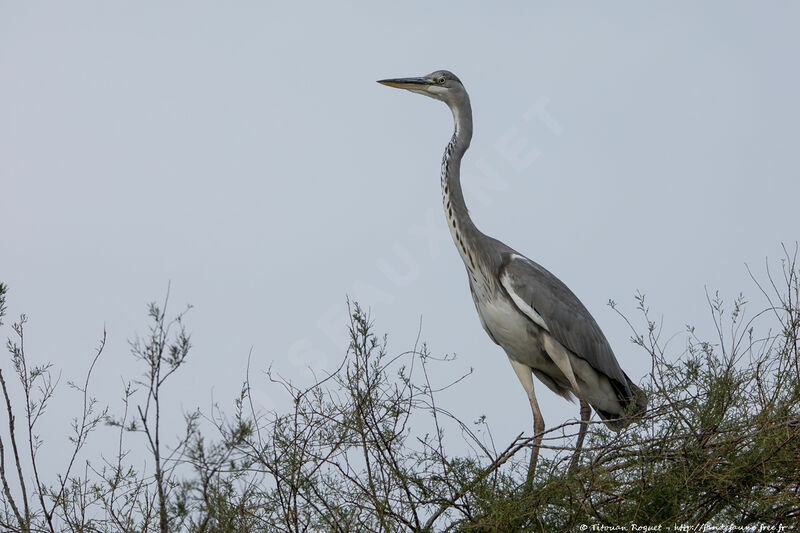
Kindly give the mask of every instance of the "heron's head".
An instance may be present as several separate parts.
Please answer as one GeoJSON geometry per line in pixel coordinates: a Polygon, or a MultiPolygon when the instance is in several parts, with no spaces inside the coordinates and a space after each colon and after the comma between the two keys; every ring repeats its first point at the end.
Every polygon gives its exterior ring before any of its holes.
{"type": "Polygon", "coordinates": [[[415,93],[422,94],[443,101],[448,104],[451,108],[464,100],[468,101],[466,90],[457,76],[446,70],[439,70],[421,77],[388,79],[378,81],[378,83],[389,86],[408,90],[415,93]]]}

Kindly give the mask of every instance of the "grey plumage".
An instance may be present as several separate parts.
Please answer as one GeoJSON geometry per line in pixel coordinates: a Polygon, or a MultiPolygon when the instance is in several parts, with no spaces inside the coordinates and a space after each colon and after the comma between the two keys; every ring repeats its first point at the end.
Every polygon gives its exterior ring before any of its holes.
{"type": "Polygon", "coordinates": [[[593,317],[569,288],[546,269],[499,241],[483,234],[474,225],[465,204],[460,182],[460,164],[472,138],[472,114],[468,95],[459,79],[448,71],[440,70],[423,77],[382,80],[378,83],[404,89],[444,101],[452,111],[456,129],[444,152],[441,171],[441,181],[444,211],[453,240],[466,268],[471,292],[482,325],[492,340],[503,348],[527,394],[533,412],[535,441],[529,473],[532,478],[545,425],[533,389],[532,374],[555,392],[569,399],[574,393],[581,406],[581,426],[572,465],[576,465],[590,415],[589,404],[610,428],[619,430],[646,408],[646,397],[621,369],[608,342],[593,317]]]}
{"type": "MultiPolygon", "coordinates": [[[[539,264],[526,258],[527,261],[507,261],[501,269],[513,281],[515,290],[532,308],[537,310],[547,325],[551,334],[565,347],[608,378],[624,409],[638,412],[646,408],[646,400],[641,391],[621,369],[604,334],[585,306],[565,284],[539,264]]],[[[621,429],[626,421],[593,405],[596,411],[611,429],[621,429]]],[[[562,395],[573,392],[565,387],[553,386],[541,378],[534,368],[534,373],[555,392],[562,395]]]]}

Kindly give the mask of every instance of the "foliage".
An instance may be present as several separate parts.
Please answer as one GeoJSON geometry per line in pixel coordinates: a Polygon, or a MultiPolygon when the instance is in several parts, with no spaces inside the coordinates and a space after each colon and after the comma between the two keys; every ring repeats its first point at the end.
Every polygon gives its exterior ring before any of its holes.
{"type": "MultiPolygon", "coordinates": [[[[339,368],[306,386],[296,385],[269,369],[256,383],[281,389],[290,400],[290,410],[259,411],[253,398],[254,382],[249,369],[230,413],[216,405],[209,413],[189,412],[182,437],[166,445],[162,441],[162,392],[170,377],[186,363],[192,346],[181,315],[168,320],[165,306],[150,305],[150,334],[130,344],[132,353],[146,369],[141,377],[125,384],[122,413],[111,417],[88,393],[92,367],[80,385],[70,385],[84,399],[70,438],[70,458],[59,475],[38,471],[36,454],[43,444],[35,430],[59,384],[49,364],[31,365],[24,344],[24,316],[12,327],[15,338],[7,344],[21,394],[12,393],[0,371],[8,418],[0,439],[0,526],[5,531],[190,531],[194,532],[407,531],[573,531],[637,525],[775,527],[796,528],[800,523],[800,341],[800,275],[795,254],[786,253],[780,269],[767,269],[765,282],[754,281],[767,307],[751,316],[741,294],[728,306],[717,293],[708,298],[717,337],[707,341],[689,326],[683,353],[670,353],[643,295],[637,295],[638,319],[629,319],[633,342],[649,355],[652,367],[643,387],[649,398],[648,410],[640,420],[616,434],[593,422],[577,470],[568,471],[577,421],[547,430],[533,484],[524,483],[531,436],[521,436],[500,450],[471,423],[462,422],[439,405],[431,376],[444,374],[449,358],[434,358],[425,345],[391,356],[385,338],[376,336],[368,313],[355,303],[350,308],[349,345],[339,368]],[[80,459],[85,442],[104,420],[117,434],[113,460],[80,459]],[[142,435],[149,462],[136,468],[128,458],[128,435],[142,435]],[[451,454],[455,439],[466,443],[469,453],[451,454]],[[22,397],[20,410],[11,399],[22,397]]],[[[0,320],[5,314],[6,287],[0,284],[0,320]]],[[[445,387],[462,387],[460,375],[445,387]]],[[[91,367],[104,352],[102,340],[91,367]]]]}

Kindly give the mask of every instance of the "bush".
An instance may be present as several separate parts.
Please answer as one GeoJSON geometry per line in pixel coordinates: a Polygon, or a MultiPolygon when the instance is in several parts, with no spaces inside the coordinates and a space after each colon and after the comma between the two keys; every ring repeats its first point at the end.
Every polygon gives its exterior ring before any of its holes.
{"type": "MultiPolygon", "coordinates": [[[[632,529],[632,524],[693,527],[793,528],[800,524],[800,408],[800,285],[796,254],[787,253],[778,271],[767,270],[765,284],[754,279],[767,307],[748,316],[744,296],[732,300],[729,310],[718,294],[708,299],[718,337],[704,341],[689,327],[685,353],[668,354],[643,295],[637,296],[638,318],[630,321],[633,342],[650,355],[652,368],[644,386],[650,405],[643,419],[617,434],[594,422],[575,471],[567,469],[573,452],[563,435],[577,430],[577,420],[547,431],[532,487],[525,483],[530,437],[520,436],[498,452],[472,428],[439,406],[429,376],[449,360],[432,357],[425,345],[391,356],[385,338],[376,336],[369,315],[356,303],[350,308],[350,344],[338,369],[302,388],[268,370],[265,378],[290,396],[291,410],[260,412],[252,401],[250,369],[231,412],[188,413],[183,437],[166,447],[161,441],[161,392],[170,376],[186,363],[192,346],[181,315],[168,320],[165,305],[148,308],[152,324],[147,337],[132,344],[132,353],[146,368],[141,378],[130,382],[123,391],[124,413],[111,417],[88,393],[92,368],[81,385],[71,385],[83,397],[83,409],[73,424],[70,461],[56,477],[37,470],[35,426],[56,389],[49,364],[31,366],[23,347],[25,316],[12,327],[15,338],[7,344],[22,393],[22,409],[17,409],[1,371],[0,378],[9,418],[0,440],[1,525],[4,531],[190,531],[194,532],[407,531],[556,531],[632,529]],[[83,469],[76,466],[85,442],[103,421],[119,432],[114,462],[87,459],[83,469]],[[129,464],[123,443],[131,431],[143,434],[150,465],[138,469],[129,464]],[[449,453],[454,438],[465,440],[471,452],[459,455],[449,453]],[[201,432],[201,417],[212,424],[201,432]],[[24,420],[24,431],[14,421],[24,420]]],[[[0,319],[3,315],[7,289],[0,284],[0,319]]],[[[448,385],[458,388],[462,375],[448,385]]]]}

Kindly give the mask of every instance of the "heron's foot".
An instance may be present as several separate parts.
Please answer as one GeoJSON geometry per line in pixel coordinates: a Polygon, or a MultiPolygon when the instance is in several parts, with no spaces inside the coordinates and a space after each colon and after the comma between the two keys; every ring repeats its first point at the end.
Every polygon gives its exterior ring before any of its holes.
{"type": "Polygon", "coordinates": [[[529,491],[532,487],[539,455],[541,444],[543,439],[544,429],[544,423],[540,416],[535,416],[534,431],[534,440],[531,447],[531,456],[526,481],[526,486],[529,491]]]}
{"type": "Polygon", "coordinates": [[[580,456],[582,449],[583,442],[585,435],[585,428],[586,424],[582,423],[581,428],[575,450],[570,461],[570,465],[568,471],[568,475],[573,475],[577,470],[579,463],[580,456]]]}
{"type": "Polygon", "coordinates": [[[526,486],[528,489],[532,488],[535,474],[536,466],[538,461],[539,449],[539,445],[533,445],[531,450],[531,454],[529,466],[527,475],[526,480],[526,486]]]}
{"type": "Polygon", "coordinates": [[[568,471],[568,475],[573,475],[577,470],[579,464],[579,460],[581,448],[576,448],[575,452],[574,452],[570,461],[570,465],[568,471]]]}

